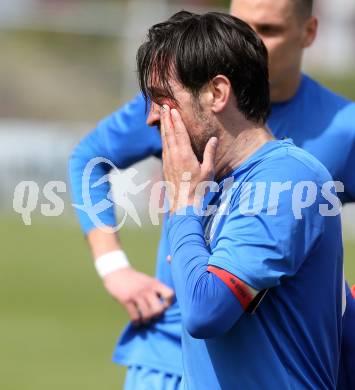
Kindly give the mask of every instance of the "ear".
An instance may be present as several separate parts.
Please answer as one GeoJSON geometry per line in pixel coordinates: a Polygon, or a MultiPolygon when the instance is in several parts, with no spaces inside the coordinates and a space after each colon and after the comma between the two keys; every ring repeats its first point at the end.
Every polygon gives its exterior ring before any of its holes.
{"type": "Polygon", "coordinates": [[[218,75],[213,78],[209,84],[209,90],[211,99],[210,104],[211,110],[215,113],[219,113],[223,111],[229,102],[232,91],[232,87],[230,81],[226,76],[222,75],[218,75]]]}
{"type": "Polygon", "coordinates": [[[305,23],[304,34],[302,45],[303,48],[307,48],[307,47],[311,46],[315,39],[317,34],[318,25],[318,21],[316,17],[312,16],[312,17],[308,19],[305,23]]]}

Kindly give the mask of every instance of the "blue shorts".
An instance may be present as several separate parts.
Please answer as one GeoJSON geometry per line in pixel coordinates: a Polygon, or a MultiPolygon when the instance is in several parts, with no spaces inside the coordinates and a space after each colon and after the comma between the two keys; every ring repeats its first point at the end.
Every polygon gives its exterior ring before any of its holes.
{"type": "Polygon", "coordinates": [[[124,390],[182,390],[181,383],[181,377],[175,374],[170,374],[149,368],[140,366],[129,366],[127,370],[125,383],[124,390]]]}

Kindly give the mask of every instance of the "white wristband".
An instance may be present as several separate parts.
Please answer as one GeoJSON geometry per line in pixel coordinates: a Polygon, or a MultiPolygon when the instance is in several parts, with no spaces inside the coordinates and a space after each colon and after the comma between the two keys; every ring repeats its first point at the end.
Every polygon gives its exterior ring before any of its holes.
{"type": "Polygon", "coordinates": [[[109,252],[99,257],[95,261],[95,267],[100,277],[103,278],[109,274],[113,272],[122,268],[129,267],[130,265],[127,256],[123,250],[114,250],[116,251],[109,252]]]}

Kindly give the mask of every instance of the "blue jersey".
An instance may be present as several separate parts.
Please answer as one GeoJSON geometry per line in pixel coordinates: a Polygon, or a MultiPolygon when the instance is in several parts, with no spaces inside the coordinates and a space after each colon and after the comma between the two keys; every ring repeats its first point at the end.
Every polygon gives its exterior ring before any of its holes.
{"type": "MultiPolygon", "coordinates": [[[[215,337],[200,340],[192,337],[184,325],[182,334],[184,370],[183,380],[186,389],[332,389],[336,387],[341,343],[343,280],[341,226],[339,216],[321,216],[319,205],[328,203],[322,195],[323,184],[331,181],[331,175],[317,159],[288,141],[271,141],[266,144],[220,183],[220,191],[214,195],[208,204],[219,207],[211,216],[201,217],[207,249],[211,255],[204,260],[209,265],[226,271],[258,291],[269,289],[264,299],[254,314],[244,313],[230,329],[215,337]],[[312,182],[317,189],[313,203],[299,214],[295,210],[298,203],[295,196],[301,182],[312,182]],[[271,184],[278,182],[291,182],[289,190],[282,193],[276,202],[272,195],[271,184]],[[226,197],[221,196],[225,181],[231,177],[235,184],[226,197]]],[[[199,270],[194,261],[199,255],[199,227],[194,225],[193,217],[173,215],[173,222],[169,224],[169,239],[171,247],[173,278],[185,325],[185,313],[184,296],[196,294],[202,301],[206,296],[206,287],[198,291],[198,280],[189,288],[190,281],[199,270]],[[185,278],[179,278],[180,272],[186,272],[185,278]]],[[[225,321],[229,313],[221,314],[220,323],[225,321]]],[[[210,314],[206,308],[204,315],[210,314]]],[[[303,199],[301,190],[299,200],[303,199]]]]}
{"type": "MultiPolygon", "coordinates": [[[[355,197],[355,181],[352,169],[355,164],[355,126],[352,120],[355,116],[355,104],[334,94],[304,75],[298,92],[290,101],[272,106],[272,111],[268,124],[277,137],[287,136],[293,138],[296,144],[310,151],[328,168],[334,179],[344,181],[345,191],[342,197],[343,201],[353,201],[355,197]]],[[[82,174],[86,164],[90,159],[99,156],[109,159],[120,169],[151,156],[161,157],[161,140],[157,129],[147,126],[145,122],[146,118],[145,101],[140,93],[136,98],[99,123],[97,127],[81,141],[72,154],[69,166],[73,200],[75,204],[83,204],[82,189],[82,174]]],[[[125,330],[114,353],[114,361],[124,364],[134,364],[146,366],[172,373],[182,373],[181,354],[181,318],[176,302],[159,321],[143,328],[134,328],[129,325],[125,330]]],[[[163,224],[162,235],[158,250],[156,272],[157,278],[169,286],[173,286],[170,268],[166,261],[168,251],[166,230],[163,224]]],[[[109,183],[103,184],[89,189],[93,203],[97,202],[105,198],[109,190],[109,183]]],[[[81,226],[86,234],[95,226],[85,212],[77,210],[81,226]]],[[[99,215],[102,221],[110,226],[116,224],[113,206],[107,209],[99,215]]],[[[91,184],[109,172],[110,167],[104,164],[97,165],[92,173],[91,184]]]]}
{"type": "Polygon", "coordinates": [[[296,145],[308,151],[324,164],[331,174],[334,180],[344,182],[344,192],[338,194],[343,203],[355,201],[355,176],[351,167],[355,167],[355,103],[337,95],[322,86],[304,74],[297,92],[293,98],[286,102],[272,105],[272,109],[268,124],[276,138],[290,137],[296,145]]]}

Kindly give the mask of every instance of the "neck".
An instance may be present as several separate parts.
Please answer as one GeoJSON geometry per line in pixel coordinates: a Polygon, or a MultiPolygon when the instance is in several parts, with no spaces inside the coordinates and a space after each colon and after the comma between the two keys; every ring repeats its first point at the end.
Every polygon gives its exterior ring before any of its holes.
{"type": "Polygon", "coordinates": [[[256,126],[248,122],[248,124],[236,133],[225,130],[219,138],[215,169],[215,178],[218,180],[239,166],[267,142],[274,139],[271,133],[266,126],[256,126]]]}
{"type": "Polygon", "coordinates": [[[271,82],[270,89],[270,97],[272,103],[281,103],[286,101],[292,98],[296,94],[300,84],[302,76],[299,71],[294,77],[290,77],[279,83],[273,85],[271,82]]]}

